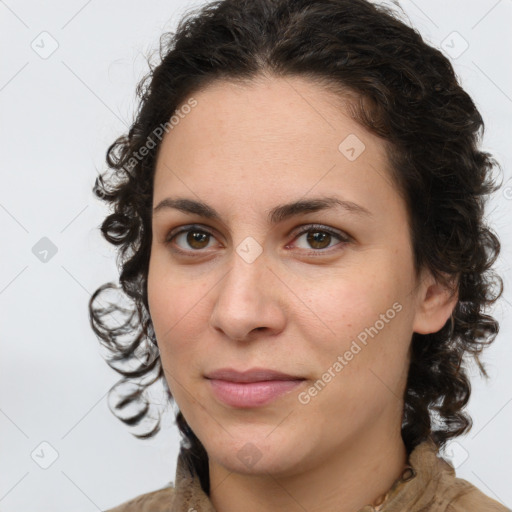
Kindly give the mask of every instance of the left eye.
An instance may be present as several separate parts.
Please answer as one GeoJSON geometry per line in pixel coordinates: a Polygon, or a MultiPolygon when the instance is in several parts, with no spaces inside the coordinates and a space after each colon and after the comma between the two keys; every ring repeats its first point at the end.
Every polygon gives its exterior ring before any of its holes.
{"type": "Polygon", "coordinates": [[[348,237],[323,227],[310,227],[300,232],[294,240],[298,240],[305,235],[307,235],[305,239],[306,243],[309,247],[300,247],[306,249],[312,248],[318,252],[334,246],[329,244],[335,239],[339,241],[337,245],[341,242],[349,242],[348,237]]]}

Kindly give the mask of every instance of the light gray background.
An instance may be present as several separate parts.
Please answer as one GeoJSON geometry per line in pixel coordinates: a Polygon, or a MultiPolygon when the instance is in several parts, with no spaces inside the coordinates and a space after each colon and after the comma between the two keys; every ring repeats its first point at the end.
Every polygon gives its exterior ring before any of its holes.
{"type": "MultiPolygon", "coordinates": [[[[204,2],[171,1],[79,0],[47,2],[0,0],[0,128],[1,160],[0,215],[2,242],[0,273],[0,418],[1,446],[0,510],[4,512],[42,510],[87,512],[106,509],[142,493],[162,487],[174,477],[179,437],[170,412],[164,419],[164,430],[155,440],[139,441],[107,409],[106,392],[119,378],[103,361],[97,340],[89,326],[86,305],[91,294],[100,284],[117,279],[114,249],[101,238],[98,227],[108,211],[90,192],[97,172],[105,170],[104,157],[108,145],[128,128],[135,106],[135,85],[147,70],[145,56],[157,48],[160,33],[172,29],[184,10],[204,2]],[[34,253],[45,236],[56,246],[57,253],[43,263],[34,253]],[[55,450],[59,456],[46,470],[39,466],[49,464],[55,450]]],[[[504,275],[505,295],[492,311],[501,322],[501,333],[485,356],[492,379],[488,384],[475,375],[469,411],[475,421],[471,433],[448,446],[459,476],[471,481],[489,495],[512,508],[511,434],[512,420],[512,293],[506,284],[511,284],[512,201],[511,144],[512,93],[511,47],[512,0],[406,0],[401,3],[413,23],[431,44],[442,47],[451,57],[457,73],[487,122],[484,145],[503,165],[505,186],[489,204],[488,215],[504,246],[497,267],[504,275]]],[[[162,399],[157,389],[154,400],[162,399]]]]}

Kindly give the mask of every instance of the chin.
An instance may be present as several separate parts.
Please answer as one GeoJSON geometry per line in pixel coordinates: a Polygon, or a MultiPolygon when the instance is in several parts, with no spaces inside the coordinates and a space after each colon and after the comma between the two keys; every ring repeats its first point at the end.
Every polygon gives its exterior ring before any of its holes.
{"type": "Polygon", "coordinates": [[[272,439],[267,430],[265,434],[258,436],[244,436],[237,439],[230,438],[222,448],[218,443],[212,451],[208,451],[209,457],[228,470],[236,473],[250,475],[260,475],[271,474],[275,476],[285,476],[293,471],[300,462],[304,454],[298,451],[297,446],[302,444],[289,437],[283,439],[277,436],[272,439]]]}

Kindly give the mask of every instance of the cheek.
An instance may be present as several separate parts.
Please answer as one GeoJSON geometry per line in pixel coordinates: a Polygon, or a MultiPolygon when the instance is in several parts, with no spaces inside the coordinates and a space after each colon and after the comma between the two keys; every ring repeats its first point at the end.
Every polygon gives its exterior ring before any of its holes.
{"type": "Polygon", "coordinates": [[[176,334],[186,332],[191,333],[190,329],[201,325],[199,317],[204,309],[203,305],[209,290],[208,279],[203,276],[191,277],[190,271],[185,270],[181,273],[179,268],[170,265],[162,251],[157,249],[156,253],[151,257],[148,275],[148,301],[151,317],[154,325],[158,340],[166,344],[172,340],[174,344],[182,339],[185,344],[184,336],[176,334]]]}
{"type": "Polygon", "coordinates": [[[388,279],[384,280],[375,274],[351,271],[349,275],[335,275],[324,281],[321,286],[318,284],[309,288],[303,295],[308,298],[303,302],[309,307],[308,315],[304,315],[302,319],[307,320],[311,327],[317,323],[321,324],[324,330],[330,333],[330,341],[336,339],[341,341],[352,338],[372,325],[379,319],[381,314],[385,314],[399,298],[399,292],[393,288],[388,279]]]}
{"type": "MultiPolygon", "coordinates": [[[[304,339],[310,340],[308,350],[317,357],[317,370],[329,380],[325,372],[345,377],[333,379],[350,394],[358,395],[366,388],[372,393],[371,382],[376,383],[376,375],[393,386],[398,386],[403,376],[410,339],[409,332],[409,315],[400,286],[400,281],[391,277],[393,273],[392,269],[388,274],[371,272],[351,272],[351,275],[339,276],[322,287],[312,287],[307,292],[309,312],[301,319],[304,339]]],[[[332,388],[337,388],[336,383],[332,388]]]]}
{"type": "Polygon", "coordinates": [[[407,368],[407,314],[397,290],[390,294],[388,283],[368,280],[345,282],[342,286],[334,286],[322,295],[310,295],[312,306],[329,328],[328,336],[322,336],[319,332],[326,332],[325,328],[321,331],[312,329],[313,321],[304,328],[310,331],[303,336],[310,341],[307,350],[311,355],[310,360],[315,361],[315,379],[299,398],[300,404],[309,403],[305,410],[315,411],[316,422],[322,422],[328,425],[336,418],[334,430],[347,427],[346,418],[351,417],[353,424],[362,426],[373,416],[390,404],[399,404],[407,368]]]}
{"type": "Polygon", "coordinates": [[[198,333],[204,324],[204,318],[199,318],[202,310],[201,305],[201,299],[206,293],[203,286],[198,281],[194,282],[180,278],[180,274],[168,266],[160,265],[156,257],[150,264],[148,276],[148,304],[159,347],[164,376],[174,397],[178,401],[181,394],[180,383],[184,386],[189,374],[193,374],[192,367],[197,364],[198,356],[197,349],[194,344],[194,339],[198,339],[198,333]]]}

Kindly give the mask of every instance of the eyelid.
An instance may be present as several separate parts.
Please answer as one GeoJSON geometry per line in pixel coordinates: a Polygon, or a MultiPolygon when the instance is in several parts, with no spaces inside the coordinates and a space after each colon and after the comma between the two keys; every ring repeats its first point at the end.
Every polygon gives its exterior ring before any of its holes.
{"type": "Polygon", "coordinates": [[[315,230],[325,232],[338,238],[342,241],[347,242],[351,241],[352,237],[345,232],[320,224],[314,224],[310,224],[302,225],[295,229],[291,231],[289,236],[294,236],[294,239],[303,234],[315,230]]]}
{"type": "Polygon", "coordinates": [[[191,231],[195,230],[204,232],[212,236],[216,237],[215,232],[217,232],[213,228],[199,224],[194,223],[194,224],[183,225],[169,231],[165,236],[164,243],[168,243],[174,238],[182,233],[191,231]]]}

